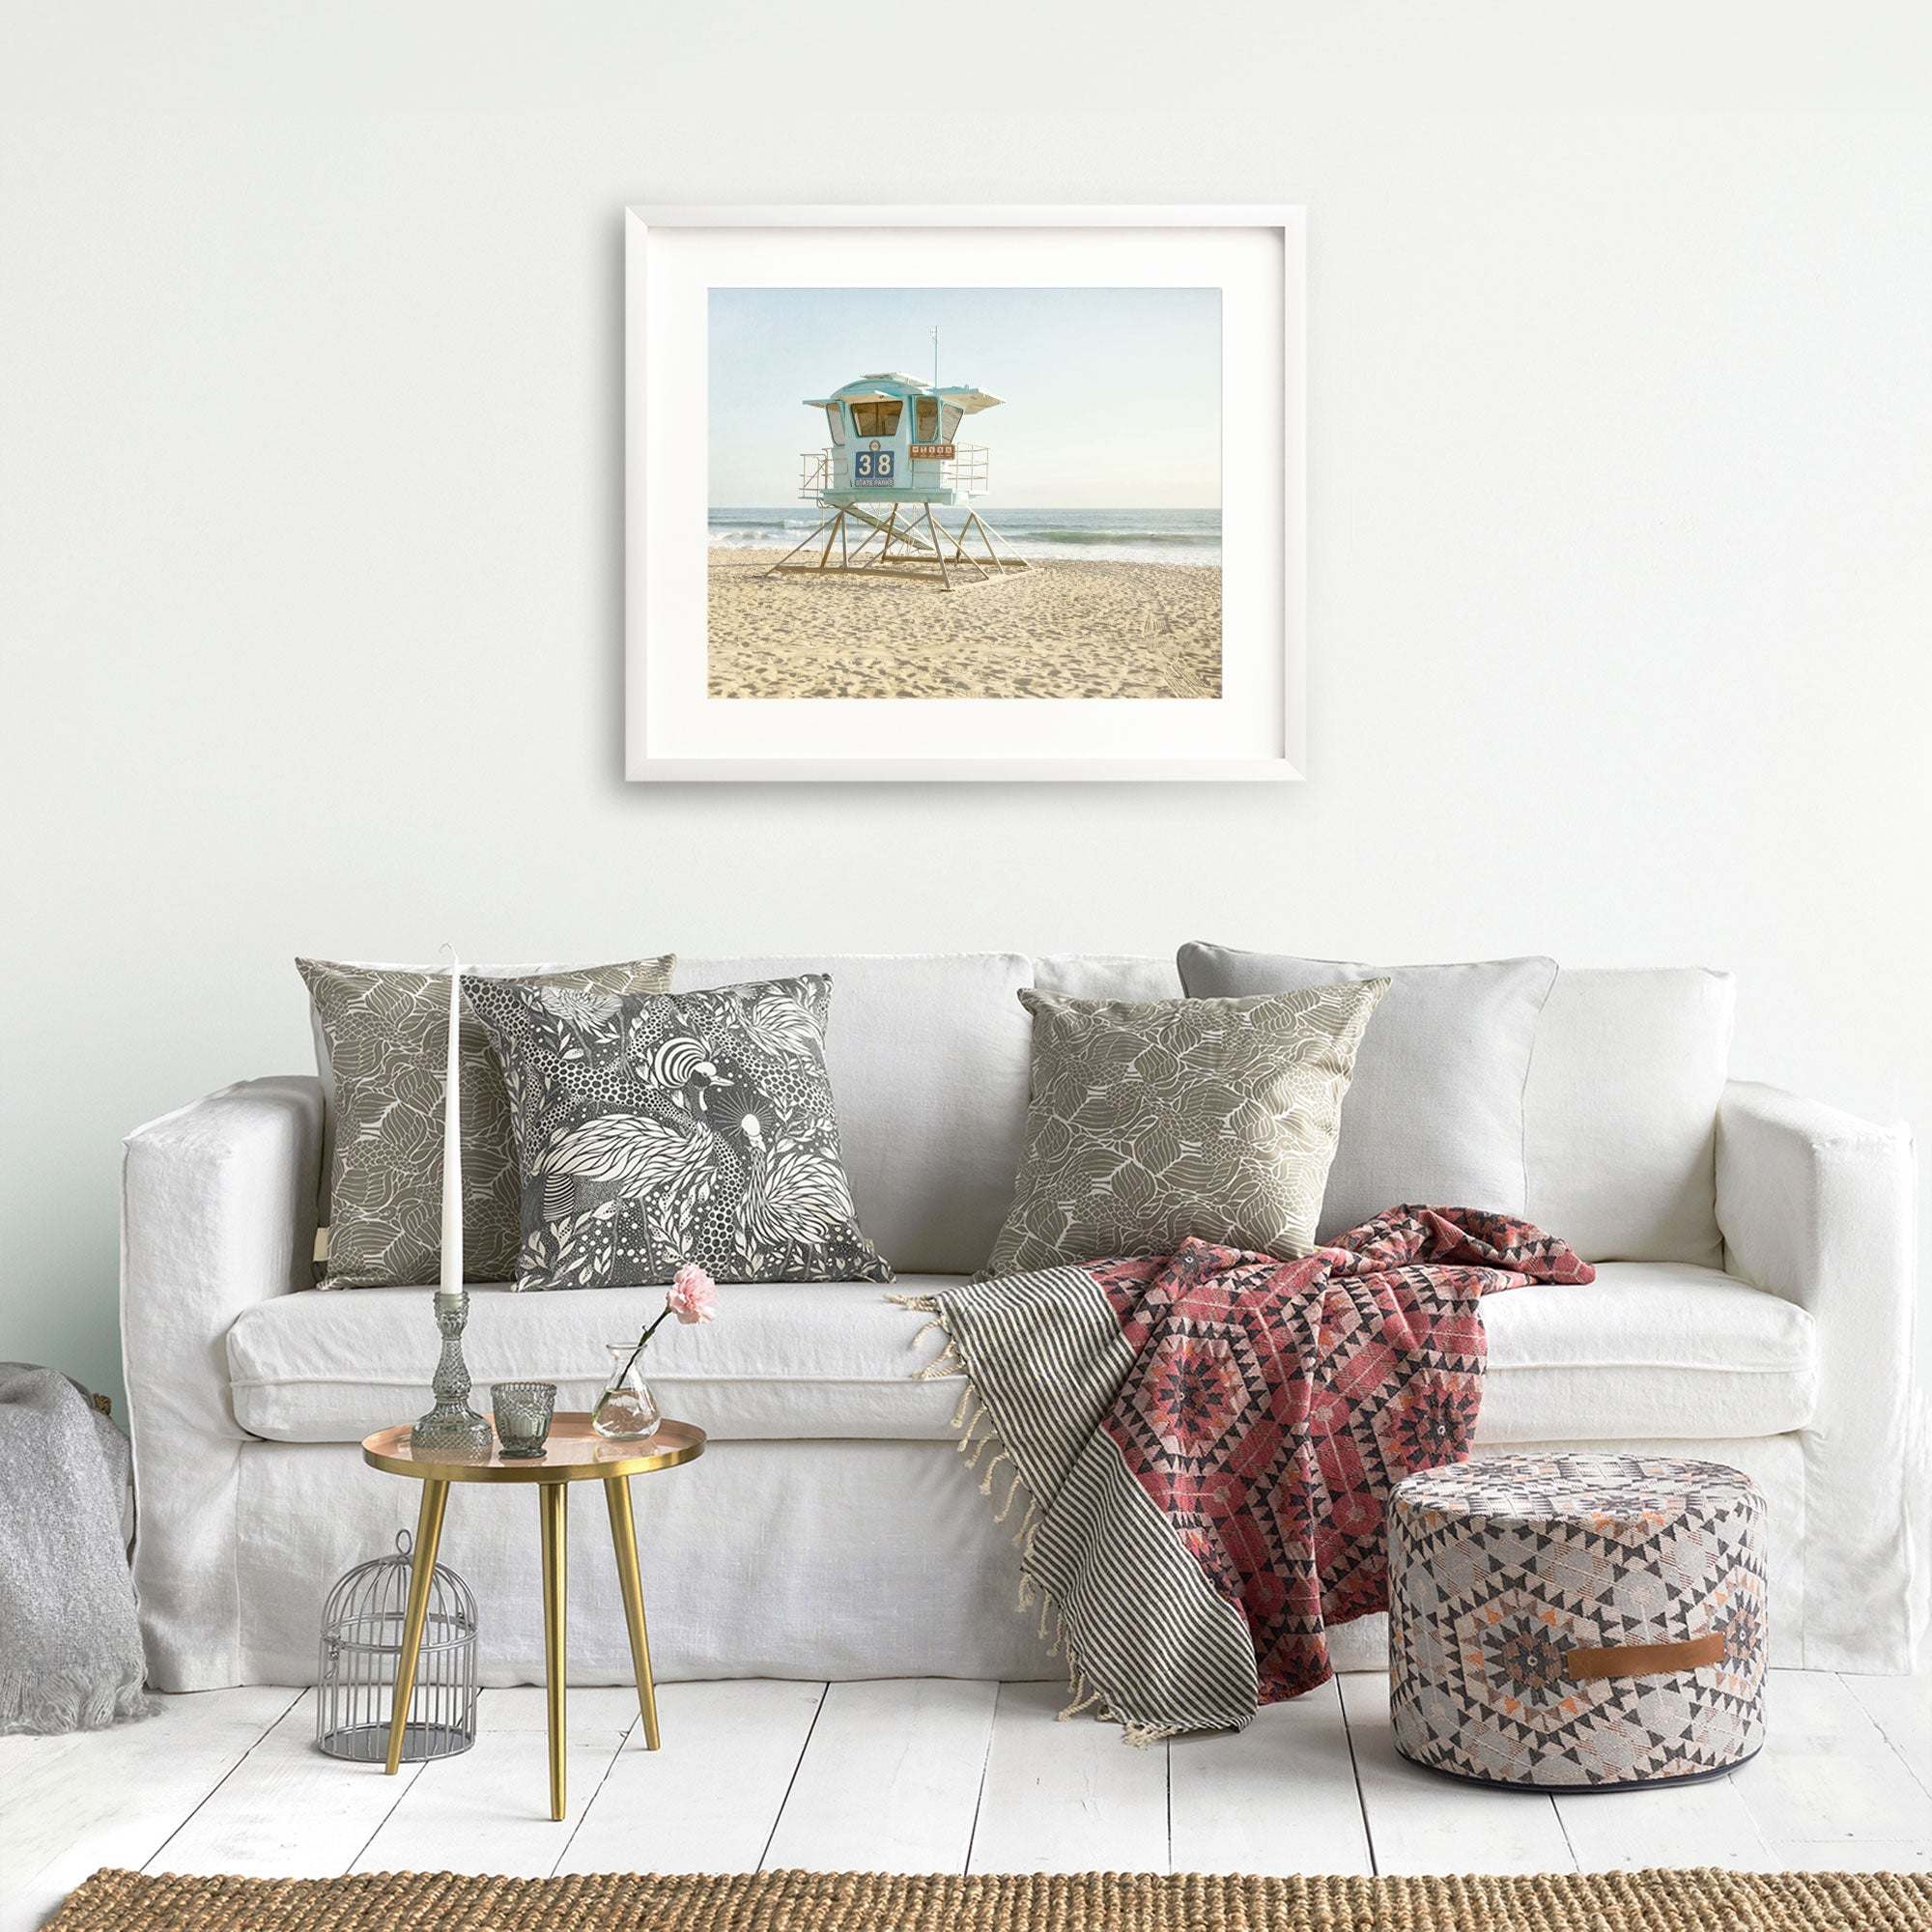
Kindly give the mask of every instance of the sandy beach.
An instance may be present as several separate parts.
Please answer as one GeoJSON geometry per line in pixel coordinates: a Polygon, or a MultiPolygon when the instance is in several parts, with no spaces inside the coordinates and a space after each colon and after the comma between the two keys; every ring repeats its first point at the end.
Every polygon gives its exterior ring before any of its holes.
{"type": "Polygon", "coordinates": [[[1218,566],[1054,559],[985,585],[950,592],[921,582],[840,575],[766,577],[781,550],[715,549],[709,553],[709,696],[715,698],[1217,698],[1221,689],[1221,573],[1218,566]]]}

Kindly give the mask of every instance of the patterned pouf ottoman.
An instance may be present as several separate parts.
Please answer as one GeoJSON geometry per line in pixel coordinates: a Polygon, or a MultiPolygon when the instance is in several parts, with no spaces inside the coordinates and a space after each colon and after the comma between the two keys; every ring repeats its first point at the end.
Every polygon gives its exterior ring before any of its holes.
{"type": "Polygon", "coordinates": [[[1425,1767],[1490,1783],[1573,1789],[1623,1788],[1717,1775],[1748,1759],[1760,1748],[1767,1630],[1763,1496],[1746,1476],[1722,1464],[1638,1456],[1501,1454],[1407,1477],[1395,1489],[1389,1515],[1391,1696],[1395,1745],[1425,1767]]]}

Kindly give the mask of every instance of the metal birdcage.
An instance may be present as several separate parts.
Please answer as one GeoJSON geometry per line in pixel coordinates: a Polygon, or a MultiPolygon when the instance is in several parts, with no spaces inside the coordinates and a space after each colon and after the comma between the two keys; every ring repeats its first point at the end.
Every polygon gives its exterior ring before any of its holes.
{"type": "MultiPolygon", "coordinates": [[[[325,1605],[319,1663],[316,1744],[323,1752],[356,1762],[383,1762],[386,1755],[394,1688],[410,1592],[412,1538],[404,1530],[397,1535],[397,1554],[362,1563],[342,1576],[325,1605]]],[[[432,1573],[431,1591],[402,1752],[403,1761],[415,1762],[461,1754],[475,1743],[477,1699],[476,1607],[472,1592],[457,1575],[439,1562],[432,1573]]]]}

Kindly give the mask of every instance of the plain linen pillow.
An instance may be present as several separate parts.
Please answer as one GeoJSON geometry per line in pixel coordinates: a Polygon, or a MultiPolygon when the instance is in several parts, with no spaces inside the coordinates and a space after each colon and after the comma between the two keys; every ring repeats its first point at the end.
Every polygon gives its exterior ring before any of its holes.
{"type": "Polygon", "coordinates": [[[1278,997],[1141,1003],[1077,999],[1025,990],[1018,997],[1035,1021],[1026,1145],[1011,1209],[980,1279],[1060,1264],[1171,1253],[1188,1236],[1287,1259],[1311,1253],[1316,1220],[1357,1045],[1387,982],[1378,979],[1278,997]]]}
{"type": "Polygon", "coordinates": [[[1067,953],[1037,956],[1032,962],[1032,983],[1036,991],[1084,999],[1148,1002],[1175,999],[1184,992],[1172,958],[1142,955],[1067,953]]]}
{"type": "Polygon", "coordinates": [[[1715,1214],[1715,1123],[1727,1075],[1736,986],[1729,973],[1695,968],[1563,970],[1545,1010],[1526,1095],[1529,1218],[1569,1241],[1585,1260],[1668,1261],[1722,1268],[1722,1239],[1715,1214]]]}
{"type": "Polygon", "coordinates": [[[1300,990],[1322,984],[1385,977],[1390,986],[1358,1051],[1320,1219],[1320,1239],[1329,1240],[1391,1206],[1403,1204],[1471,1208],[1521,1217],[1527,1203],[1524,1096],[1542,1009],[1557,976],[1556,962],[1544,957],[1391,968],[1239,951],[1193,942],[1178,954],[1182,982],[1190,997],[1223,997],[1300,990]]]}

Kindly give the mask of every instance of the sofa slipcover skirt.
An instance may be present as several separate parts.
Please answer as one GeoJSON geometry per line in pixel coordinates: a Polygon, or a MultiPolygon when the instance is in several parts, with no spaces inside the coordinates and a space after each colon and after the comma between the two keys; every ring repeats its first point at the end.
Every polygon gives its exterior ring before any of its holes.
{"type": "Polygon", "coordinates": [[[1724,1464],[1625,1454],[1502,1455],[1412,1476],[1397,1487],[1389,1518],[1391,1694],[1395,1744],[1413,1762],[1482,1782],[1576,1789],[1627,1787],[1715,1775],[1753,1756],[1762,1742],[1766,1633],[1765,1502],[1749,1479],[1724,1464]]]}

